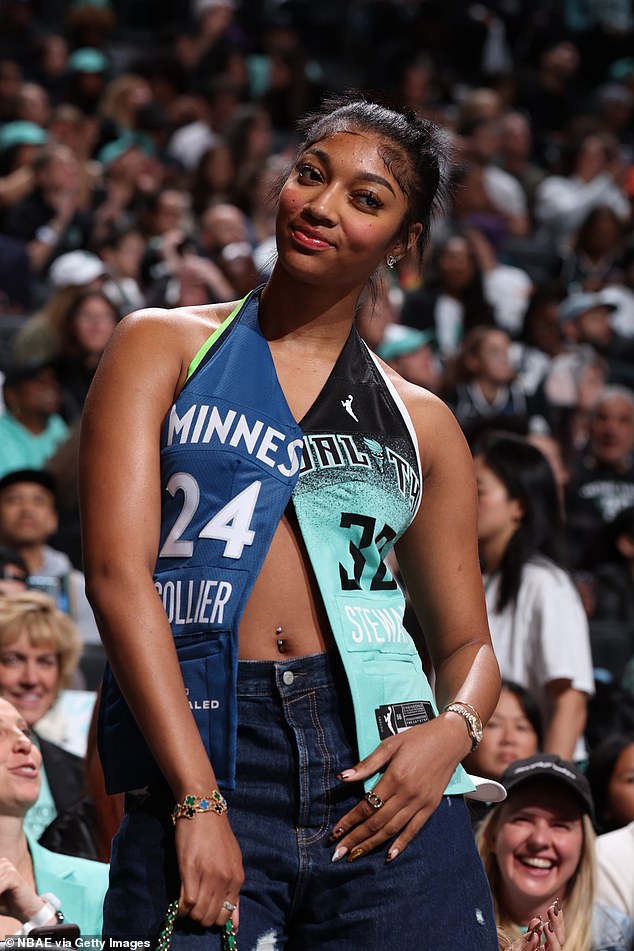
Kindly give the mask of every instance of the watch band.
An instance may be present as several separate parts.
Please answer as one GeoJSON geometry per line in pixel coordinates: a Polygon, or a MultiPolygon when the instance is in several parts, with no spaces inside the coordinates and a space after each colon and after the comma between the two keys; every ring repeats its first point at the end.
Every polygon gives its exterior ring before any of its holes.
{"type": "Polygon", "coordinates": [[[481,718],[477,710],[472,705],[462,701],[454,701],[444,706],[444,712],[453,712],[463,717],[465,721],[472,743],[472,753],[476,749],[482,739],[483,733],[483,727],[481,718]]]}

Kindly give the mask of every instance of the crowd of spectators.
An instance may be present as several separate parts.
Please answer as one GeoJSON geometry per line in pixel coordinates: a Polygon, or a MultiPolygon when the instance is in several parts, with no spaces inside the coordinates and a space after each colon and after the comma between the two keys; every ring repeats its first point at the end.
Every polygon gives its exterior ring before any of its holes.
{"type": "MultiPolygon", "coordinates": [[[[634,922],[634,883],[619,874],[627,829],[631,863],[634,799],[613,786],[634,787],[634,55],[634,13],[630,2],[418,0],[358,0],[348,4],[294,0],[134,0],[3,0],[0,10],[0,595],[13,619],[28,588],[53,601],[78,630],[84,653],[70,671],[56,634],[31,636],[28,626],[0,625],[0,693],[20,709],[42,679],[26,655],[51,655],[54,673],[48,694],[53,711],[65,686],[96,691],[104,658],[83,586],[75,467],[82,407],[99,359],[118,320],[141,306],[193,306],[237,299],[267,278],[276,257],[272,192],[294,156],[297,120],[326,95],[351,87],[403,104],[444,126],[453,149],[449,196],[432,230],[422,267],[411,256],[384,271],[361,308],[357,327],[369,346],[403,376],[428,388],[452,408],[473,450],[478,477],[481,560],[491,627],[506,686],[472,769],[498,780],[512,761],[542,753],[586,766],[596,807],[583,809],[586,842],[591,816],[600,835],[596,851],[605,865],[603,899],[634,922]],[[7,669],[21,667],[13,695],[7,669]],[[605,882],[616,866],[612,893],[605,882]]],[[[41,795],[53,821],[44,844],[94,860],[107,858],[107,838],[121,810],[102,793],[90,716],[86,718],[85,763],[66,773],[82,806],[65,826],[68,798],[46,779],[41,795]]],[[[64,743],[63,729],[42,709],[43,778],[64,743]]],[[[631,951],[597,937],[593,948],[631,951]]]]}

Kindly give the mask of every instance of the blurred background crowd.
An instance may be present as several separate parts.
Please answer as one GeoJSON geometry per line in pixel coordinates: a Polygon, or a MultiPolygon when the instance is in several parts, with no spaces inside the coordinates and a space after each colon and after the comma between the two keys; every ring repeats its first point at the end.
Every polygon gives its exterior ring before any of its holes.
{"type": "MultiPolygon", "coordinates": [[[[433,391],[452,408],[473,450],[478,484],[480,555],[493,640],[506,684],[472,769],[497,780],[512,761],[541,752],[575,762],[592,785],[594,828],[604,834],[626,829],[630,879],[618,865],[624,915],[634,922],[634,434],[634,11],[631,0],[487,0],[349,0],[184,0],[1,0],[0,9],[0,692],[33,728],[42,757],[41,793],[24,818],[31,835],[53,850],[105,862],[122,804],[104,794],[95,747],[94,701],[105,659],[83,584],[76,473],[79,422],[90,382],[116,322],[140,306],[192,306],[236,299],[267,278],[276,257],[271,190],[294,156],[297,120],[325,96],[353,86],[405,105],[445,127],[453,148],[449,197],[433,224],[422,268],[412,256],[384,270],[359,310],[358,329],[370,347],[403,376],[433,391]]],[[[409,623],[424,655],[424,637],[412,616],[409,623]]]]}

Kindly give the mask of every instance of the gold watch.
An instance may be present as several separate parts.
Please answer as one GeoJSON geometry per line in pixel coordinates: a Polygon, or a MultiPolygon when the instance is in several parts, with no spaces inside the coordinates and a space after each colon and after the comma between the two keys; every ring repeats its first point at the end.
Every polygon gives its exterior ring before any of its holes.
{"type": "Polygon", "coordinates": [[[467,727],[472,743],[472,752],[478,747],[483,737],[483,727],[481,717],[475,708],[469,704],[461,701],[454,701],[445,706],[444,712],[454,712],[462,716],[466,723],[467,727]]]}

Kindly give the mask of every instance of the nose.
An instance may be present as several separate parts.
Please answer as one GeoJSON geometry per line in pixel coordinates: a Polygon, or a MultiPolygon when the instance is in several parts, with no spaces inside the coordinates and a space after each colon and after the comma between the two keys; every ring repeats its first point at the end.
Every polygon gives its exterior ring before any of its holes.
{"type": "Polygon", "coordinates": [[[547,824],[539,821],[533,824],[531,830],[528,841],[528,847],[534,851],[538,851],[548,847],[549,843],[548,830],[547,824]]]}
{"type": "Polygon", "coordinates": [[[37,661],[34,659],[28,658],[23,662],[20,680],[21,684],[32,685],[38,681],[38,670],[37,661]]]}
{"type": "Polygon", "coordinates": [[[336,188],[331,185],[327,185],[312,194],[311,198],[306,203],[304,207],[304,214],[321,223],[332,224],[336,219],[336,207],[337,197],[336,188]]]}
{"type": "Polygon", "coordinates": [[[13,747],[16,752],[22,752],[26,753],[30,752],[32,745],[32,741],[28,735],[20,728],[16,727],[16,732],[13,747]]]}

